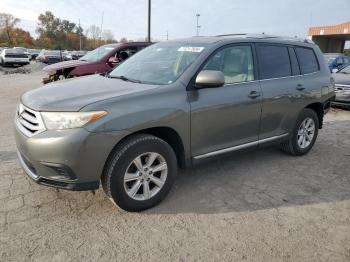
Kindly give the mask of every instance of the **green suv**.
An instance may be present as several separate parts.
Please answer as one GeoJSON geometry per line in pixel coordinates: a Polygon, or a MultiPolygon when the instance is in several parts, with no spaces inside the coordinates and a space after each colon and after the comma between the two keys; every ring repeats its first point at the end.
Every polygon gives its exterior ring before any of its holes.
{"type": "Polygon", "coordinates": [[[108,74],[88,76],[56,82],[28,92],[22,96],[15,119],[15,135],[20,163],[28,176],[39,184],[73,190],[95,190],[101,184],[108,197],[120,207],[129,211],[139,211],[155,206],[168,194],[174,182],[178,167],[186,167],[208,159],[228,153],[249,148],[257,148],[263,145],[279,144],[284,151],[296,156],[306,154],[313,146],[326,113],[334,96],[334,82],[322,54],[316,45],[305,40],[261,35],[227,35],[212,37],[198,37],[158,43],[146,48],[125,61],[108,74]]]}

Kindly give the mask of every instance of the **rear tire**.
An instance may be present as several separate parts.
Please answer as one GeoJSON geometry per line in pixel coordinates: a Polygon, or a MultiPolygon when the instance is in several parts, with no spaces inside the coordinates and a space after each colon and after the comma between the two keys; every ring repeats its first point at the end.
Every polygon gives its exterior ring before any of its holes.
{"type": "Polygon", "coordinates": [[[303,109],[298,118],[296,124],[288,141],[281,144],[281,149],[285,152],[291,155],[298,156],[304,155],[310,151],[314,144],[316,140],[318,134],[319,124],[319,120],[316,112],[308,108],[303,109]]]}
{"type": "Polygon", "coordinates": [[[170,145],[163,140],[154,136],[143,134],[138,134],[130,137],[121,142],[113,151],[108,160],[101,179],[103,189],[112,202],[124,210],[133,212],[140,211],[153,207],[163,200],[169,192],[174,182],[177,172],[177,163],[176,156],[170,145]]]}

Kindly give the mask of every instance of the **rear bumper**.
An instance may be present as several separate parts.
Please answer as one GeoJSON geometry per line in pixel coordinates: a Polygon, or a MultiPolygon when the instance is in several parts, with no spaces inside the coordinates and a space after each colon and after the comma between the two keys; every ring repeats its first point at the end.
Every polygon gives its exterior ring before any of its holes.
{"type": "Polygon", "coordinates": [[[6,58],[3,60],[5,64],[28,64],[30,62],[29,59],[30,58],[6,58]]]}

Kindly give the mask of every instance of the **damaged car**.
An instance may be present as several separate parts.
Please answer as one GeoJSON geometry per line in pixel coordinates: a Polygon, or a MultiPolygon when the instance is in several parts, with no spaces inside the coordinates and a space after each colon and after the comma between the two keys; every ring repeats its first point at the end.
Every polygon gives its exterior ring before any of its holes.
{"type": "Polygon", "coordinates": [[[130,42],[128,43],[120,43],[104,45],[88,53],[79,59],[77,60],[66,61],[46,66],[43,70],[47,72],[48,76],[43,79],[44,84],[55,81],[61,80],[69,78],[84,76],[93,74],[97,74],[106,73],[112,70],[116,66],[137,52],[151,44],[147,42],[130,42]]]}

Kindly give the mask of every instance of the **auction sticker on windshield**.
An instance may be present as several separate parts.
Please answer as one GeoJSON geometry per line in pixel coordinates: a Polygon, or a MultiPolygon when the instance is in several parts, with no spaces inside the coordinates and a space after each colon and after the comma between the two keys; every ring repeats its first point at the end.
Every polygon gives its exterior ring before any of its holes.
{"type": "Polygon", "coordinates": [[[202,51],[205,48],[203,47],[198,47],[184,46],[186,47],[181,47],[176,51],[181,52],[194,52],[198,53],[202,51]]]}

